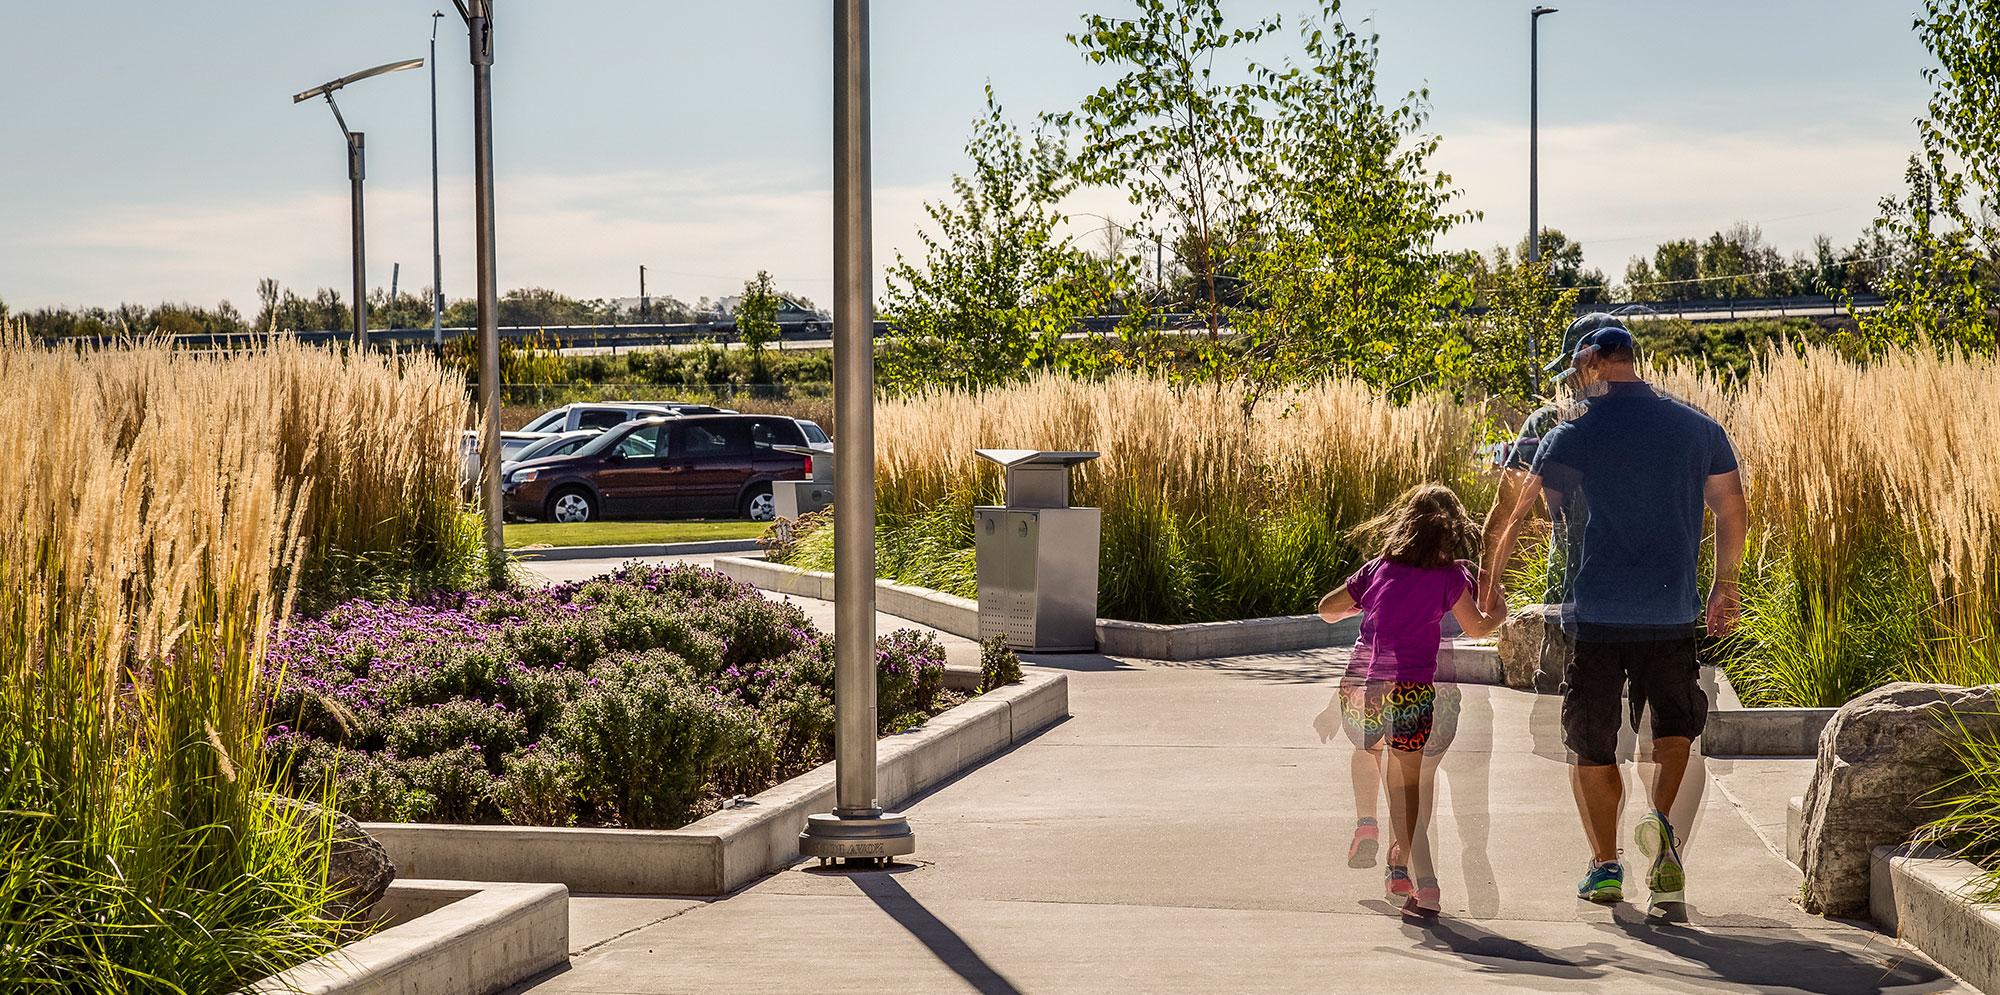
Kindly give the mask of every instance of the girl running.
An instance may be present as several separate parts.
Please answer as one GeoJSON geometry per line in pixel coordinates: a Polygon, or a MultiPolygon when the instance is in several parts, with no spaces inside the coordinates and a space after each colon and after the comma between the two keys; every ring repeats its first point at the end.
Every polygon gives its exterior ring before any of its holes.
{"type": "Polygon", "coordinates": [[[1498,629],[1506,612],[1483,613],[1476,604],[1478,567],[1460,556],[1476,551],[1480,530],[1453,491],[1437,483],[1411,487],[1384,513],[1356,528],[1356,535],[1375,543],[1378,554],[1319,602],[1319,615],[1330,623],[1360,613],[1363,623],[1337,698],[1342,719],[1356,748],[1351,763],[1358,821],[1348,855],[1349,866],[1372,866],[1379,833],[1374,814],[1384,765],[1394,840],[1386,861],[1385,888],[1390,896],[1406,898],[1402,911],[1407,915],[1434,916],[1440,907],[1440,894],[1428,841],[1429,787],[1424,760],[1432,733],[1442,618],[1451,613],[1468,636],[1485,636],[1498,629]]]}

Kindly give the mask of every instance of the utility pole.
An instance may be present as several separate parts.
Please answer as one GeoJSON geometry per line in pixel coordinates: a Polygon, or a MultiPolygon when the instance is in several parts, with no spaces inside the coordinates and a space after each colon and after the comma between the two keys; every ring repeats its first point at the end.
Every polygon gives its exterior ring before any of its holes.
{"type": "Polygon", "coordinates": [[[836,798],[834,812],[813,814],[799,840],[802,855],[871,867],[915,851],[915,836],[903,815],[881,809],[876,796],[877,722],[875,642],[875,505],[873,288],[868,16],[868,0],[835,0],[834,146],[835,228],[834,349],[836,418],[839,435],[835,445],[835,624],[836,798]]]}
{"type": "Polygon", "coordinates": [[[650,313],[646,284],[646,266],[642,264],[639,267],[639,293],[640,303],[639,310],[642,321],[648,318],[650,313]]]}
{"type": "Polygon", "coordinates": [[[441,318],[444,301],[441,279],[440,203],[436,47],[438,23],[443,15],[441,10],[434,10],[432,35],[430,41],[430,71],[433,237],[432,329],[434,350],[441,352],[442,346],[441,318]]]}

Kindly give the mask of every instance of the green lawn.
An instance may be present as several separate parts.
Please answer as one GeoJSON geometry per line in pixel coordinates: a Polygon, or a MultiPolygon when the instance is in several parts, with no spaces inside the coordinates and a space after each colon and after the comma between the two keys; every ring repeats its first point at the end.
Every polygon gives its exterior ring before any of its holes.
{"type": "Polygon", "coordinates": [[[548,523],[512,524],[505,526],[505,544],[509,549],[532,545],[565,546],[669,543],[754,538],[761,536],[767,527],[766,523],[746,521],[697,521],[641,522],[608,521],[571,524],[548,523]]]}

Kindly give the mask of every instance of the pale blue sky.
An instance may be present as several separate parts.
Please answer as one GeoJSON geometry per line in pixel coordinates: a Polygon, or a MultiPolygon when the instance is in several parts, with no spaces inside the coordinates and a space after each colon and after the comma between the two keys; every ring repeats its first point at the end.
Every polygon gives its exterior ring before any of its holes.
{"type": "MultiPolygon", "coordinates": [[[[256,280],[270,275],[295,288],[347,285],[347,203],[342,143],[323,102],[292,106],[290,94],[367,65],[426,54],[432,5],[406,0],[158,2],[0,4],[0,297],[13,306],[229,299],[254,312],[256,280]]],[[[637,264],[648,264],[652,291],[687,297],[733,293],[757,267],[824,304],[830,289],[830,4],[819,0],[740,0],[730,3],[497,0],[496,133],[501,286],[546,285],[583,297],[635,294],[637,264]]],[[[1589,259],[1617,277],[1627,257],[1671,236],[1697,236],[1738,220],[1758,221],[1780,248],[1799,248],[1819,230],[1850,242],[1896,186],[1927,91],[1918,74],[1926,56],[1908,27],[1915,0],[1567,0],[1543,25],[1543,220],[1585,240],[1589,259]]],[[[1016,117],[1070,106],[1101,79],[1063,40],[1082,10],[1117,13],[1122,0],[878,0],[873,4],[878,266],[911,244],[921,201],[944,190],[989,78],[1016,117]]],[[[1394,92],[1429,83],[1446,165],[1486,219],[1454,234],[1454,245],[1511,244],[1525,228],[1527,3],[1469,0],[1380,0],[1347,6],[1350,21],[1372,18],[1382,37],[1384,84],[1394,92]]],[[[358,83],[340,99],[351,126],[368,133],[370,284],[387,286],[394,261],[412,290],[430,282],[428,76],[421,70],[358,83]]],[[[447,5],[439,36],[446,292],[470,294],[470,81],[462,23],[447,5]]],[[[1228,10],[1299,12],[1298,0],[1227,0],[1228,10]]],[[[1082,196],[1076,209],[1131,216],[1116,196],[1082,196]]]]}

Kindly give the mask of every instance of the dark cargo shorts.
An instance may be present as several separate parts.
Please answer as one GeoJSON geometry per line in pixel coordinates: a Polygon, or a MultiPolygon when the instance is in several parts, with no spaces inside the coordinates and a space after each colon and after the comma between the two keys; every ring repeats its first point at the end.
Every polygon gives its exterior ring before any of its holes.
{"type": "Polygon", "coordinates": [[[1566,672],[1561,711],[1564,742],[1576,765],[1603,766],[1617,763],[1621,692],[1629,681],[1631,725],[1636,731],[1642,712],[1650,712],[1652,738],[1698,737],[1706,726],[1708,698],[1699,685],[1698,642],[1692,637],[1616,643],[1578,639],[1566,672]]]}

